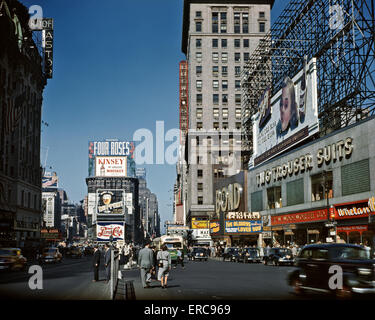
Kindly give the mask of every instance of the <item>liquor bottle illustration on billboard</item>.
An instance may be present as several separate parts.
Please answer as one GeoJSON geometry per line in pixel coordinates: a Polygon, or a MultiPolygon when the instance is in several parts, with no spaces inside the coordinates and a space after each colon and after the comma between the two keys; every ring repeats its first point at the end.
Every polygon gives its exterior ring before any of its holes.
{"type": "Polygon", "coordinates": [[[100,176],[105,176],[105,170],[104,163],[103,163],[100,169],[100,176]]]}

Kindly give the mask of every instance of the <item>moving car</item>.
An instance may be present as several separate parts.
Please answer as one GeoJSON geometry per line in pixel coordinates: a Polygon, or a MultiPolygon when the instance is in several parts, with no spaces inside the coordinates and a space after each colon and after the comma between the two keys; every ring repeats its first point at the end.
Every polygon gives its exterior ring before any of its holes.
{"type": "Polygon", "coordinates": [[[260,249],[248,247],[250,248],[244,248],[240,253],[237,258],[237,262],[242,262],[246,263],[250,262],[255,263],[259,263],[261,262],[260,251],[258,250],[260,249]]]}
{"type": "Polygon", "coordinates": [[[370,251],[359,245],[347,244],[318,244],[304,246],[296,260],[296,268],[289,273],[288,278],[288,284],[293,287],[296,294],[302,294],[309,290],[335,294],[339,298],[349,298],[356,294],[375,293],[375,260],[370,258],[370,251]],[[336,278],[334,282],[337,285],[332,285],[332,278],[335,274],[338,277],[340,268],[342,272],[342,277],[341,281],[336,278]],[[337,286],[342,280],[342,286],[337,286]]]}
{"type": "Polygon", "coordinates": [[[208,259],[208,254],[207,249],[200,247],[193,247],[191,252],[189,255],[189,259],[193,261],[196,260],[203,260],[207,261],[208,259]]]}
{"type": "Polygon", "coordinates": [[[61,263],[62,261],[62,255],[59,250],[58,248],[52,247],[50,248],[45,248],[43,251],[42,258],[42,262],[45,263],[54,263],[58,262],[61,263]]]}
{"type": "Polygon", "coordinates": [[[268,255],[263,256],[263,263],[266,265],[272,265],[276,266],[281,265],[294,265],[295,261],[291,250],[290,249],[282,248],[271,248],[268,253],[268,255]]]}
{"type": "Polygon", "coordinates": [[[226,248],[226,249],[223,254],[223,261],[229,260],[230,261],[236,261],[238,256],[239,248],[231,247],[230,248],[226,248]]]}
{"type": "Polygon", "coordinates": [[[26,258],[22,256],[21,249],[17,248],[0,248],[0,270],[12,270],[10,271],[19,270],[24,270],[26,267],[27,260],[26,258]]]}

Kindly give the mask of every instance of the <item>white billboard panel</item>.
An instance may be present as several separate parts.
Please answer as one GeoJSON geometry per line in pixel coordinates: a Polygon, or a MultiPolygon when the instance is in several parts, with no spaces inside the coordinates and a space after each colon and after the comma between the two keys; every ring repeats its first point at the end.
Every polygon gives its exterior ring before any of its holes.
{"type": "Polygon", "coordinates": [[[96,162],[95,168],[95,172],[97,177],[126,177],[127,175],[127,157],[121,157],[111,156],[101,157],[97,156],[95,160],[96,162]]]}
{"type": "Polygon", "coordinates": [[[314,58],[305,64],[304,70],[299,71],[291,80],[288,76],[284,79],[283,88],[276,93],[270,100],[270,107],[268,106],[269,96],[269,88],[265,93],[259,103],[260,110],[253,118],[253,139],[254,151],[252,159],[250,161],[250,166],[255,166],[269,159],[286,150],[319,131],[317,91],[317,74],[316,59],[314,58]]]}

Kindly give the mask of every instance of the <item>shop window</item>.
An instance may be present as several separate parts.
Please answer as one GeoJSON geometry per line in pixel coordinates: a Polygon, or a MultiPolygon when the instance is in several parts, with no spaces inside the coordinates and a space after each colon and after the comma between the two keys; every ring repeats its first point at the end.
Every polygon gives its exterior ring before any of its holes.
{"type": "Polygon", "coordinates": [[[311,201],[319,201],[325,199],[328,192],[328,198],[332,198],[333,196],[333,176],[332,171],[326,171],[326,172],[311,176],[311,193],[312,191],[311,201]],[[328,189],[325,189],[325,182],[326,184],[326,188],[328,189]]]}
{"type": "Polygon", "coordinates": [[[281,187],[282,186],[278,186],[276,187],[268,188],[267,191],[267,202],[268,206],[267,209],[270,209],[281,208],[282,206],[281,187]]]}

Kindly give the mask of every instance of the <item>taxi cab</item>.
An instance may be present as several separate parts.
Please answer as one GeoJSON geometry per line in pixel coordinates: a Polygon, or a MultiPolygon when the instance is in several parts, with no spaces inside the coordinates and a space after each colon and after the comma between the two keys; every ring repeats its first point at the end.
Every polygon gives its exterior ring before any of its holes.
{"type": "Polygon", "coordinates": [[[21,249],[19,248],[0,248],[0,270],[12,270],[10,271],[19,270],[24,270],[26,267],[27,260],[26,258],[22,256],[21,249]]]}

